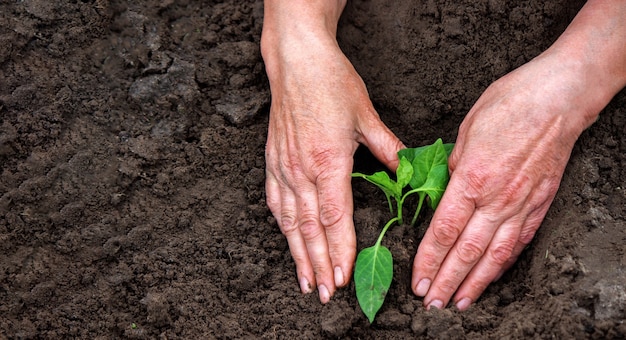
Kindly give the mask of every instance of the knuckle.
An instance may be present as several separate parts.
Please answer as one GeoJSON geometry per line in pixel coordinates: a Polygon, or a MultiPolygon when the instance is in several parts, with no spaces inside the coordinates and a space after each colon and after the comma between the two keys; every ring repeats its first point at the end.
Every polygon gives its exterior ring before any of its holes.
{"type": "Polygon", "coordinates": [[[508,183],[502,191],[501,190],[500,196],[498,201],[502,207],[507,207],[516,206],[524,202],[529,192],[529,180],[526,176],[522,176],[522,178],[519,178],[508,183]]]}
{"type": "Polygon", "coordinates": [[[523,229],[519,237],[519,242],[521,243],[525,246],[529,244],[532,240],[534,237],[537,228],[527,228],[523,229]]]}
{"type": "Polygon", "coordinates": [[[296,271],[299,273],[306,271],[301,267],[304,267],[309,263],[310,259],[307,252],[298,251],[295,249],[291,249],[290,247],[290,253],[296,265],[296,271]]]}
{"type": "Polygon", "coordinates": [[[489,255],[494,262],[498,265],[502,266],[509,261],[512,255],[514,248],[516,244],[516,240],[510,239],[505,241],[504,241],[497,244],[489,251],[489,255]]]}
{"type": "Polygon", "coordinates": [[[435,242],[444,247],[451,247],[456,241],[461,232],[461,230],[457,225],[456,221],[444,218],[436,224],[432,226],[432,232],[435,242]]]}
{"type": "Polygon", "coordinates": [[[488,186],[490,177],[482,168],[478,168],[471,171],[463,173],[464,179],[468,185],[469,192],[475,192],[476,195],[480,195],[488,186]]]}
{"type": "Polygon", "coordinates": [[[280,178],[284,183],[291,183],[290,179],[294,177],[298,174],[302,172],[303,167],[301,163],[297,158],[288,157],[284,157],[280,159],[280,164],[279,168],[280,178]]]}
{"type": "Polygon", "coordinates": [[[279,211],[280,205],[280,199],[274,195],[267,193],[266,196],[266,205],[275,216],[278,211],[279,211]]]}
{"type": "MultiPolygon", "coordinates": [[[[390,152],[392,153],[387,153],[383,154],[384,159],[384,163],[387,164],[398,163],[399,161],[398,157],[396,152],[390,152]]],[[[394,138],[391,143],[391,144],[388,149],[389,150],[400,150],[406,148],[406,146],[399,139],[395,138],[394,138]]]]}
{"type": "Polygon", "coordinates": [[[419,254],[419,257],[416,257],[416,261],[414,261],[414,271],[429,273],[436,273],[440,267],[440,262],[437,257],[433,254],[429,253],[419,254]]]}
{"type": "Polygon", "coordinates": [[[333,202],[328,202],[320,204],[320,223],[325,227],[332,227],[338,224],[343,218],[345,214],[343,209],[340,206],[333,202]]]}
{"type": "Polygon", "coordinates": [[[441,282],[437,284],[437,286],[438,290],[448,297],[453,295],[455,291],[456,291],[458,287],[458,283],[455,281],[451,279],[446,279],[441,282]]]}
{"type": "Polygon", "coordinates": [[[314,148],[310,154],[311,166],[311,170],[316,174],[321,174],[325,172],[334,167],[338,157],[338,155],[336,151],[325,148],[314,148]]]}
{"type": "Polygon", "coordinates": [[[320,225],[318,220],[315,216],[311,215],[305,215],[300,219],[299,224],[299,229],[305,239],[309,240],[318,238],[323,232],[323,230],[320,225]]]}
{"type": "Polygon", "coordinates": [[[474,300],[478,298],[482,293],[487,288],[491,281],[489,281],[481,279],[476,279],[469,282],[463,284],[469,286],[469,289],[470,293],[474,298],[474,300]]]}
{"type": "MultiPolygon", "coordinates": [[[[325,277],[329,276],[331,272],[330,271],[328,267],[328,265],[323,262],[316,261],[312,261],[312,265],[313,271],[317,281],[319,282],[323,282],[325,277]]],[[[331,289],[331,286],[326,288],[331,289]]]]}
{"type": "MultiPolygon", "coordinates": [[[[336,246],[329,245],[329,255],[334,264],[343,263],[347,266],[352,266],[356,257],[356,242],[350,242],[347,244],[340,244],[336,246]]],[[[349,275],[352,273],[344,273],[344,275],[349,275]]]]}
{"type": "MultiPolygon", "coordinates": [[[[394,147],[395,150],[400,150],[406,148],[406,147],[403,142],[399,139],[396,138],[394,144],[395,144],[394,147]]],[[[397,153],[393,155],[395,155],[395,157],[397,157],[397,153]]]]}
{"type": "Polygon", "coordinates": [[[297,231],[297,226],[296,219],[294,215],[286,212],[283,212],[280,217],[280,221],[279,225],[282,232],[287,237],[291,235],[295,232],[297,231]]]}
{"type": "Polygon", "coordinates": [[[471,240],[465,240],[460,243],[457,249],[457,253],[459,257],[459,261],[466,265],[470,265],[476,263],[481,257],[484,253],[484,248],[480,245],[478,241],[469,239],[471,240]]]}
{"type": "Polygon", "coordinates": [[[453,148],[452,152],[448,158],[448,166],[450,173],[454,172],[457,166],[461,153],[461,148],[457,146],[453,148]]]}

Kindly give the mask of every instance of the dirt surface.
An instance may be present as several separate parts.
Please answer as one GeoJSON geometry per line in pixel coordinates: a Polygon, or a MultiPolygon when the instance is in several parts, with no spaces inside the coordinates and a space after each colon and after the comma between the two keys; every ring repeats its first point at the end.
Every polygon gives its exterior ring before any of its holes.
{"type": "MultiPolygon", "coordinates": [[[[461,313],[452,308],[427,312],[410,292],[410,267],[429,215],[418,228],[396,227],[385,240],[395,257],[395,277],[385,304],[372,326],[358,308],[353,285],[339,291],[330,303],[322,306],[315,295],[300,295],[288,247],[264,203],[264,152],[270,95],[258,46],[263,18],[261,1],[150,0],[126,2],[107,0],[27,0],[0,2],[0,338],[250,338],[287,339],[324,338],[397,339],[413,337],[436,338],[624,338],[626,334],[626,190],[626,93],[621,92],[577,143],[560,190],[536,238],[513,269],[491,287],[469,311],[461,313]]],[[[438,136],[451,143],[464,115],[491,82],[534,57],[554,41],[581,7],[583,1],[370,1],[350,1],[339,26],[339,42],[362,76],[383,119],[408,146],[431,144],[438,136]]],[[[363,183],[355,182],[355,217],[359,248],[372,243],[387,214],[383,195],[363,183]]],[[[375,167],[365,152],[357,158],[358,167],[375,167]]]]}

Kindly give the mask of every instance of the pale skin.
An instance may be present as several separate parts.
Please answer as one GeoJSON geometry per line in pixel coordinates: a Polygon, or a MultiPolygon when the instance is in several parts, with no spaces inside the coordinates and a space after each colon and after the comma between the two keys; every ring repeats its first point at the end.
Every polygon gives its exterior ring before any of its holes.
{"type": "MultiPolygon", "coordinates": [[[[411,286],[427,308],[443,308],[451,302],[460,310],[468,309],[491,282],[495,281],[512,265],[538,229],[555,195],[574,144],[584,129],[591,125],[604,107],[626,84],[626,0],[592,0],[587,3],[559,39],[541,55],[493,83],[476,102],[461,124],[450,162],[451,181],[416,252],[411,286]]],[[[393,171],[398,166],[396,152],[405,146],[381,121],[370,100],[364,83],[338,47],[335,36],[339,17],[346,1],[266,0],[261,48],[271,88],[272,97],[266,154],[267,169],[266,189],[267,203],[287,241],[296,265],[296,273],[303,294],[317,290],[322,303],[328,302],[337,288],[349,284],[356,253],[356,237],[352,216],[351,173],[354,153],[359,143],[366,145],[379,160],[393,171]]]]}

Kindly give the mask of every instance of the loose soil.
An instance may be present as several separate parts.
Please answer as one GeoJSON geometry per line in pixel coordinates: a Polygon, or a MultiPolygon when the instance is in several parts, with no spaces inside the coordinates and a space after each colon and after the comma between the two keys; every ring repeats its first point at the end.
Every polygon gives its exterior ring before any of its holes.
{"type": "MultiPolygon", "coordinates": [[[[536,238],[510,272],[491,286],[469,311],[426,311],[409,289],[412,258],[430,216],[425,217],[418,228],[396,227],[385,241],[394,251],[396,273],[385,304],[372,326],[359,309],[352,285],[339,291],[329,304],[321,306],[315,294],[304,296],[299,291],[288,246],[264,202],[264,153],[270,94],[258,46],[263,18],[262,1],[147,0],[126,2],[115,0],[25,0],[0,2],[0,338],[168,338],[223,339],[238,338],[297,339],[332,338],[372,339],[431,338],[624,338],[626,334],[626,187],[626,92],[619,93],[577,143],[558,194],[536,238]]],[[[430,144],[439,136],[452,143],[463,116],[490,83],[542,52],[565,28],[584,1],[401,1],[350,1],[342,18],[337,39],[365,81],[381,117],[408,146],[430,144]]],[[[387,214],[383,195],[365,184],[354,181],[355,215],[359,248],[372,243],[387,214]]],[[[379,166],[365,150],[358,151],[356,167],[372,169],[379,166]]]]}

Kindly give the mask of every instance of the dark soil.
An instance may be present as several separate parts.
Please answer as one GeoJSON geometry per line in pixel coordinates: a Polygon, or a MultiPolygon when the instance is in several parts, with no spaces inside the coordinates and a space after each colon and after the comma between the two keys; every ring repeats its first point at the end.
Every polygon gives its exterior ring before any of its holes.
{"type": "MultiPolygon", "coordinates": [[[[0,2],[0,338],[196,338],[326,338],[397,339],[413,337],[436,338],[625,338],[626,316],[626,92],[621,92],[577,143],[560,190],[535,240],[508,274],[491,286],[469,311],[461,313],[452,308],[427,312],[409,289],[411,262],[429,217],[416,229],[397,227],[385,241],[394,253],[396,274],[386,302],[372,326],[358,308],[353,285],[339,291],[329,304],[321,306],[315,294],[303,296],[299,291],[288,246],[264,202],[264,153],[270,94],[258,46],[263,17],[261,1],[146,0],[125,2],[114,0],[25,0],[0,2]]],[[[453,142],[461,119],[485,88],[494,80],[536,56],[559,36],[584,1],[373,1],[350,1],[340,24],[339,42],[365,81],[382,118],[408,146],[431,144],[438,136],[453,142]]],[[[384,196],[361,182],[355,182],[355,217],[359,247],[371,244],[387,215],[384,196]]],[[[367,154],[356,162],[369,167],[367,154]]]]}

